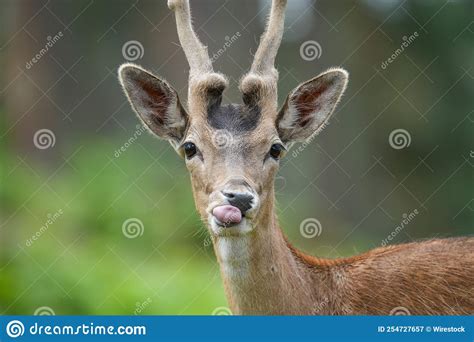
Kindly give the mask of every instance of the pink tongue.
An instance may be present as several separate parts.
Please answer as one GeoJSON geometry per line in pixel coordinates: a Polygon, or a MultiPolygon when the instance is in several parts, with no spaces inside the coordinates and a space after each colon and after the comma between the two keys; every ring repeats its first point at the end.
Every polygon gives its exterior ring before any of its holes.
{"type": "Polygon", "coordinates": [[[214,208],[212,213],[221,223],[225,224],[240,223],[242,219],[242,215],[240,210],[237,208],[233,206],[229,205],[222,205],[224,206],[219,206],[214,208]]]}

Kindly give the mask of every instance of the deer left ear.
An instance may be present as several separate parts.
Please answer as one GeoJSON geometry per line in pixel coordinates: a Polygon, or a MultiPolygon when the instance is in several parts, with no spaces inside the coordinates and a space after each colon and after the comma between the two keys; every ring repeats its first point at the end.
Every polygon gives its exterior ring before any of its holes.
{"type": "Polygon", "coordinates": [[[160,79],[138,66],[131,64],[123,64],[119,70],[119,80],[133,108],[145,125],[155,134],[159,137],[168,140],[176,149],[184,135],[188,121],[188,115],[181,105],[176,91],[166,82],[160,79]]]}
{"type": "Polygon", "coordinates": [[[300,85],[289,94],[284,105],[278,114],[276,123],[280,138],[285,143],[304,140],[317,133],[324,127],[334,110],[342,95],[345,90],[348,80],[348,73],[343,69],[330,69],[324,73],[300,85]]]}

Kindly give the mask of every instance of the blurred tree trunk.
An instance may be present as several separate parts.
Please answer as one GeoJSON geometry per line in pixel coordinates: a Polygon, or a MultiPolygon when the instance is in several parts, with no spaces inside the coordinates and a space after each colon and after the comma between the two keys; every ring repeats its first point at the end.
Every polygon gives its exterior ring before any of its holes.
{"type": "Polygon", "coordinates": [[[5,40],[2,44],[1,54],[5,64],[5,72],[1,95],[5,99],[6,122],[1,134],[3,141],[7,141],[13,151],[31,151],[35,149],[32,139],[36,130],[45,126],[51,126],[50,102],[44,94],[49,87],[49,67],[50,63],[46,63],[49,58],[46,55],[29,69],[26,68],[26,63],[32,59],[44,46],[48,35],[46,31],[45,24],[49,17],[42,1],[28,0],[10,2],[4,9],[5,23],[7,27],[5,40]]]}

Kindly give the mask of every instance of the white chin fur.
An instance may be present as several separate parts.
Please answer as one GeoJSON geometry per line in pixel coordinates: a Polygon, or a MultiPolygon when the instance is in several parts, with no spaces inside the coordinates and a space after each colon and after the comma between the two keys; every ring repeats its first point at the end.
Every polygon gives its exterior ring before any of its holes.
{"type": "Polygon", "coordinates": [[[209,220],[209,224],[213,233],[218,237],[215,240],[215,249],[221,262],[221,270],[227,277],[236,280],[234,281],[245,279],[249,272],[249,261],[250,257],[249,248],[249,242],[250,236],[248,233],[252,231],[252,224],[245,218],[237,225],[229,227],[224,227],[218,224],[215,218],[211,215],[209,220]]]}
{"type": "Polygon", "coordinates": [[[212,231],[215,235],[220,237],[223,236],[241,236],[245,235],[251,231],[252,231],[252,227],[249,221],[244,217],[239,224],[228,227],[220,226],[214,216],[210,215],[209,220],[209,225],[212,231]]]}
{"type": "Polygon", "coordinates": [[[215,246],[216,252],[221,262],[221,270],[226,277],[233,279],[236,281],[242,279],[248,276],[249,272],[250,255],[249,248],[249,235],[244,235],[242,236],[222,236],[216,239],[215,246]]]}

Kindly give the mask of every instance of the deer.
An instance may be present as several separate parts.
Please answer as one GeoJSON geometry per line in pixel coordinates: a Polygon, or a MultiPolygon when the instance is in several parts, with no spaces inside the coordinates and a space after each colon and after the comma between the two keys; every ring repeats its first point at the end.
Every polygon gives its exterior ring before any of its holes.
{"type": "Polygon", "coordinates": [[[400,308],[412,315],[451,315],[474,314],[474,237],[434,239],[376,248],[357,256],[331,259],[310,256],[295,248],[288,240],[279,225],[276,213],[274,181],[282,158],[292,145],[317,135],[326,126],[348,84],[348,72],[341,68],[332,68],[297,86],[279,108],[277,94],[278,72],[275,66],[275,59],[283,37],[286,0],[273,0],[268,20],[249,71],[242,77],[239,84],[242,100],[239,104],[222,104],[223,94],[229,83],[225,75],[214,70],[206,48],[193,30],[189,0],[168,0],[168,8],[174,12],[179,40],[189,65],[188,89],[186,107],[180,100],[177,92],[168,82],[137,65],[128,63],[120,66],[118,73],[120,83],[135,113],[152,134],[169,142],[183,159],[189,172],[196,209],[208,229],[220,269],[228,304],[233,314],[242,315],[389,315],[400,308]]]}

